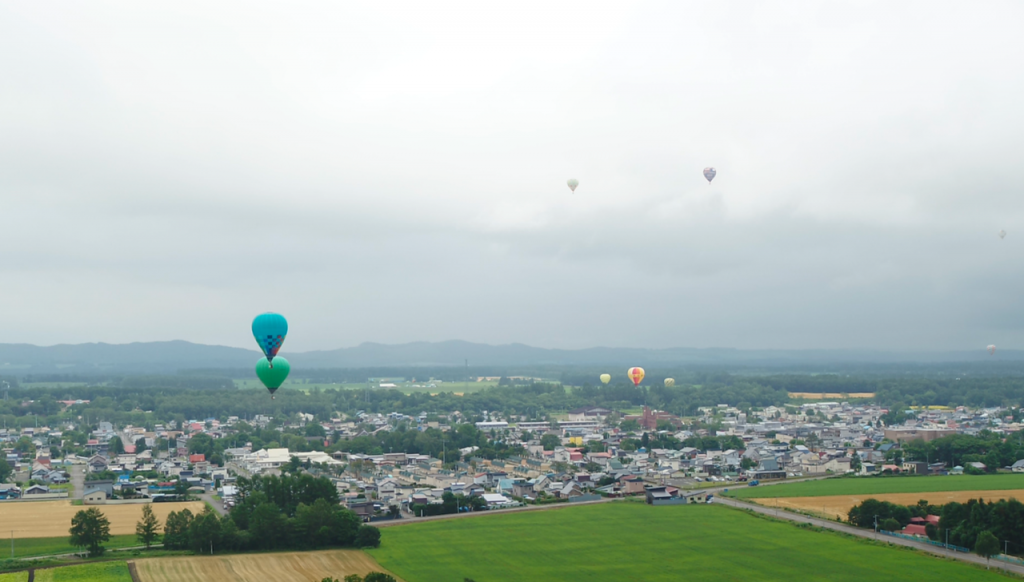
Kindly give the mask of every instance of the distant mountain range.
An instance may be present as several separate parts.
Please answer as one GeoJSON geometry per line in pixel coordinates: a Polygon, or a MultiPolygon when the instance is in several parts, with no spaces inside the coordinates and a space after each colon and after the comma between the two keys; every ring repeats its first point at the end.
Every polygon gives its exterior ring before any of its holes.
{"type": "MultiPolygon", "coordinates": [[[[896,352],[853,350],[744,350],[725,348],[678,348],[656,349],[600,347],[576,350],[538,348],[520,344],[490,345],[457,341],[419,342],[395,345],[364,343],[356,347],[319,351],[281,353],[295,366],[306,368],[434,367],[441,366],[498,366],[689,365],[730,367],[747,366],[778,368],[832,364],[876,363],[881,364],[906,363],[935,364],[940,363],[1023,362],[1023,351],[1002,350],[992,357],[983,350],[964,352],[896,352]]],[[[196,344],[184,341],[121,344],[96,343],[42,347],[26,344],[0,344],[0,374],[24,375],[38,373],[171,373],[181,370],[210,369],[249,369],[261,357],[258,351],[221,346],[196,344]]]]}

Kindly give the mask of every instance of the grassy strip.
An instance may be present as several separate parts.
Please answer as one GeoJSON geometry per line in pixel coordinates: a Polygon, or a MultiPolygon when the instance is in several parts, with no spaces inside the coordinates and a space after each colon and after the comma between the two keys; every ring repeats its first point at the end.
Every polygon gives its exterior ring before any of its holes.
{"type": "Polygon", "coordinates": [[[726,495],[740,499],[784,497],[808,497],[842,495],[863,495],[893,493],[923,493],[928,492],[1002,490],[1024,489],[1024,474],[996,474],[998,475],[922,476],[865,477],[846,477],[758,487],[742,486],[730,489],[726,495]]]}
{"type": "Polygon", "coordinates": [[[125,561],[110,561],[108,562],[99,562],[63,567],[40,570],[35,571],[35,582],[133,582],[125,561]]]}
{"type": "MultiPolygon", "coordinates": [[[[70,545],[67,537],[59,537],[55,538],[14,538],[14,557],[29,557],[58,555],[79,552],[80,548],[70,545]]],[[[109,550],[137,546],[141,545],[135,535],[115,535],[107,542],[102,545],[109,550]]],[[[10,557],[10,543],[8,539],[4,545],[4,540],[0,540],[0,555],[10,557]]]]}

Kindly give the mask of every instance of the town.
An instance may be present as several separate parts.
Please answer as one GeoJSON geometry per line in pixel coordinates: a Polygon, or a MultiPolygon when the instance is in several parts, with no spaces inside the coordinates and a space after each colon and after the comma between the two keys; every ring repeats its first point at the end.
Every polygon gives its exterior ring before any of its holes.
{"type": "Polygon", "coordinates": [[[93,427],[69,421],[59,426],[0,430],[0,447],[8,471],[0,487],[0,500],[73,498],[88,505],[146,500],[156,503],[204,496],[223,512],[234,506],[236,478],[302,471],[331,479],[344,503],[367,522],[448,512],[645,495],[653,489],[660,500],[708,501],[713,496],[701,489],[815,476],[890,474],[945,475],[1008,469],[1024,472],[1024,460],[1002,466],[992,459],[921,458],[915,445],[954,435],[1010,435],[1022,430],[1018,408],[920,407],[898,411],[855,401],[813,401],[745,410],[725,404],[699,408],[697,417],[685,418],[644,406],[636,415],[597,406],[580,407],[541,421],[484,411],[474,421],[459,413],[406,415],[398,412],[337,414],[322,420],[301,412],[284,419],[260,415],[245,419],[235,416],[156,423],[147,427],[97,422],[93,427]],[[443,510],[448,493],[461,503],[443,510]]]}

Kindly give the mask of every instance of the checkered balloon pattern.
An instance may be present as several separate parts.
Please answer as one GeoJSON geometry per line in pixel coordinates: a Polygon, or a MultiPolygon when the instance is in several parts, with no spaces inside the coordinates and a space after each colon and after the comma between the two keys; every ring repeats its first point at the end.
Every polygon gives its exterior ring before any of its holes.
{"type": "Polygon", "coordinates": [[[285,335],[265,335],[258,338],[258,342],[261,348],[269,359],[276,356],[282,345],[285,338],[285,335]]]}

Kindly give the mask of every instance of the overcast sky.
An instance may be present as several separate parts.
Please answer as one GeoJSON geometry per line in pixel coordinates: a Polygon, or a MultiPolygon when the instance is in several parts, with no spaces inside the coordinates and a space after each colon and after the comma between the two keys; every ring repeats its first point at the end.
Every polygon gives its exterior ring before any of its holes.
{"type": "Polygon", "coordinates": [[[1012,2],[551,2],[480,3],[16,2],[0,1],[0,342],[57,343],[185,340],[255,348],[248,327],[255,313],[283,312],[292,325],[285,351],[446,339],[570,348],[595,346],[789,348],[983,349],[988,344],[1024,348],[1024,33],[1024,3],[1012,2]],[[700,173],[706,165],[719,171],[710,187],[700,173]]]}

